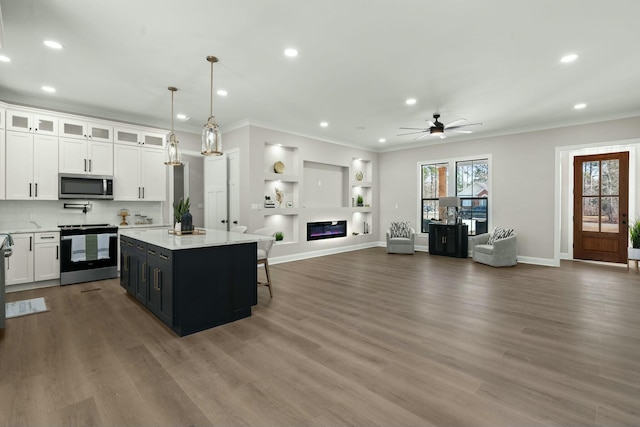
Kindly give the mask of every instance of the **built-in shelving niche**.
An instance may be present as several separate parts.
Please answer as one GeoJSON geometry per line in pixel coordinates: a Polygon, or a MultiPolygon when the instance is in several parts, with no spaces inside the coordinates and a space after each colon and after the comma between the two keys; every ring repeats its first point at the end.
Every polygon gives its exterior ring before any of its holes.
{"type": "Polygon", "coordinates": [[[266,227],[274,230],[275,231],[282,231],[284,239],[280,241],[276,243],[278,244],[296,243],[299,239],[298,232],[299,234],[298,215],[279,213],[277,209],[273,209],[273,214],[269,213],[265,213],[264,223],[266,227]]]}

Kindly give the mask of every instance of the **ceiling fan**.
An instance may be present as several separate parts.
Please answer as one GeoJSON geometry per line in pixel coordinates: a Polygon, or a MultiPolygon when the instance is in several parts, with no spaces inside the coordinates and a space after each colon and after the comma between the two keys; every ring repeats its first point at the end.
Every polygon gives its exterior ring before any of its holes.
{"type": "Polygon", "coordinates": [[[399,136],[423,133],[414,140],[419,140],[428,136],[438,136],[442,139],[446,138],[445,131],[448,133],[472,133],[472,130],[466,129],[467,127],[482,125],[482,123],[465,123],[468,121],[463,118],[455,120],[446,124],[444,124],[437,119],[441,118],[439,113],[433,114],[434,121],[428,120],[427,123],[428,128],[416,128],[402,127],[398,129],[407,130],[414,130],[414,132],[404,133],[396,136],[399,136]]]}

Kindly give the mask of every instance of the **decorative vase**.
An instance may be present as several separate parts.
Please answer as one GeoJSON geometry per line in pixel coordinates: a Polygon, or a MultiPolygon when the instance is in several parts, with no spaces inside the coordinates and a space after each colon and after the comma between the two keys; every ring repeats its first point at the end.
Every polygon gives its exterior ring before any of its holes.
{"type": "Polygon", "coordinates": [[[182,215],[181,220],[181,231],[184,232],[189,232],[193,230],[192,219],[192,215],[188,211],[182,215]]]}

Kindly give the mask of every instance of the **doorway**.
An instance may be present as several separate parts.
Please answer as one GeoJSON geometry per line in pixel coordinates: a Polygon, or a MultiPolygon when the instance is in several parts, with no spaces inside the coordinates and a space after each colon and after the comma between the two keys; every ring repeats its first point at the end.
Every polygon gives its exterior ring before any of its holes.
{"type": "Polygon", "coordinates": [[[629,152],[618,152],[604,154],[581,156],[574,157],[574,209],[573,258],[578,259],[622,263],[627,263],[629,180],[629,152]]]}

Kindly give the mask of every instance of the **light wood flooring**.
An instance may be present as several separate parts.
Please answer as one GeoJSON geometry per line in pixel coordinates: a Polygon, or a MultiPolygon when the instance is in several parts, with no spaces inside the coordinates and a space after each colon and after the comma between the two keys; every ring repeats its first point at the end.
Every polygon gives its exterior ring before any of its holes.
{"type": "Polygon", "coordinates": [[[219,425],[224,426],[565,426],[640,425],[640,273],[613,266],[566,262],[559,268],[527,265],[498,269],[474,263],[471,259],[439,257],[423,253],[411,255],[387,255],[382,247],[271,266],[274,297],[270,299],[266,287],[259,288],[259,301],[250,318],[182,338],[176,336],[120,288],[117,279],[9,294],[8,301],[45,296],[51,308],[49,312],[8,320],[0,345],[0,426],[106,425],[133,426],[219,425]]]}

